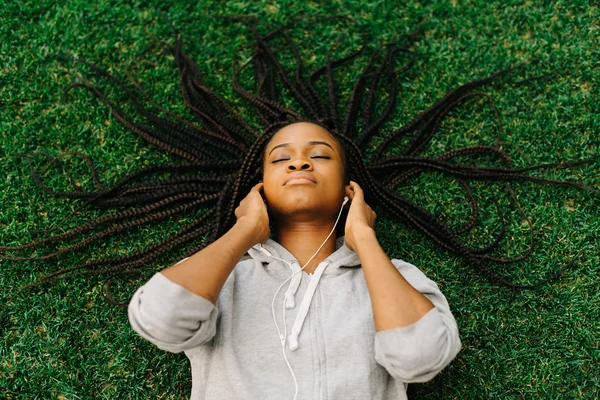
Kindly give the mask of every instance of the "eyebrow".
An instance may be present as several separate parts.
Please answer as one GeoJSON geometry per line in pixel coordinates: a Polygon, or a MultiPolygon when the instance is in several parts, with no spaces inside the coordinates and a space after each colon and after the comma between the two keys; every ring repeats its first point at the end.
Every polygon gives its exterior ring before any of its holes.
{"type": "MultiPolygon", "coordinates": [[[[320,145],[324,145],[329,147],[333,150],[334,150],[332,146],[326,142],[320,141],[311,141],[307,142],[308,147],[309,146],[320,145]]],[[[282,147],[290,147],[290,143],[282,143],[272,148],[270,152],[269,151],[269,155],[276,149],[282,147]]]]}

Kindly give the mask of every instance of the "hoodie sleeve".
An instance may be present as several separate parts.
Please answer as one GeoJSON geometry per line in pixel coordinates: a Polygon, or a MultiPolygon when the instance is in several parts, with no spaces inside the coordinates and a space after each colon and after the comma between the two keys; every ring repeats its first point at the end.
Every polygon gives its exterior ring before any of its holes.
{"type": "Polygon", "coordinates": [[[131,326],[137,333],[161,349],[175,353],[188,350],[209,341],[216,335],[216,328],[219,311],[218,306],[207,299],[191,292],[170,280],[160,273],[156,273],[146,284],[136,290],[128,307],[128,315],[131,326]]]}
{"type": "Polygon", "coordinates": [[[407,383],[431,381],[457,355],[461,348],[457,324],[451,312],[447,301],[435,282],[429,279],[417,267],[395,258],[392,262],[408,282],[427,297],[435,306],[419,320],[410,325],[376,332],[375,339],[375,358],[390,374],[394,378],[407,383]]]}

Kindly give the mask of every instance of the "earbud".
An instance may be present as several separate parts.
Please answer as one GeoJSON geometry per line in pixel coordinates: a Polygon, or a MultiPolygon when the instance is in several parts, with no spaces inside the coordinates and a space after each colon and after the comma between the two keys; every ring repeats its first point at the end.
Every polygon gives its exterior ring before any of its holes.
{"type": "Polygon", "coordinates": [[[345,196],[344,199],[342,206],[344,206],[349,200],[348,196],[345,196]]]}

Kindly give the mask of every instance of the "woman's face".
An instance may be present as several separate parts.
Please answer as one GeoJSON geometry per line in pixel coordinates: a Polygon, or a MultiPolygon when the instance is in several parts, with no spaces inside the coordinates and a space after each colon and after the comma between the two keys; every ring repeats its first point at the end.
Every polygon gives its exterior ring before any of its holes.
{"type": "Polygon", "coordinates": [[[306,122],[298,122],[284,127],[276,133],[266,147],[263,163],[263,190],[270,214],[278,221],[293,216],[298,220],[325,219],[335,219],[341,207],[345,193],[344,178],[344,168],[341,147],[326,130],[318,125],[306,122]]]}

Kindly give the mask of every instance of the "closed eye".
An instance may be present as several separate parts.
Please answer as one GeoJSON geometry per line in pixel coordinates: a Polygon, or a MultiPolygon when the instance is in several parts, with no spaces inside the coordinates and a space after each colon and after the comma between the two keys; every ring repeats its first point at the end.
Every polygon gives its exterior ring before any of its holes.
{"type": "MultiPolygon", "coordinates": [[[[331,159],[331,157],[327,156],[314,156],[310,158],[318,158],[327,159],[331,159]]],[[[288,159],[278,159],[271,162],[274,163],[275,163],[286,160],[290,160],[288,159]]]]}

